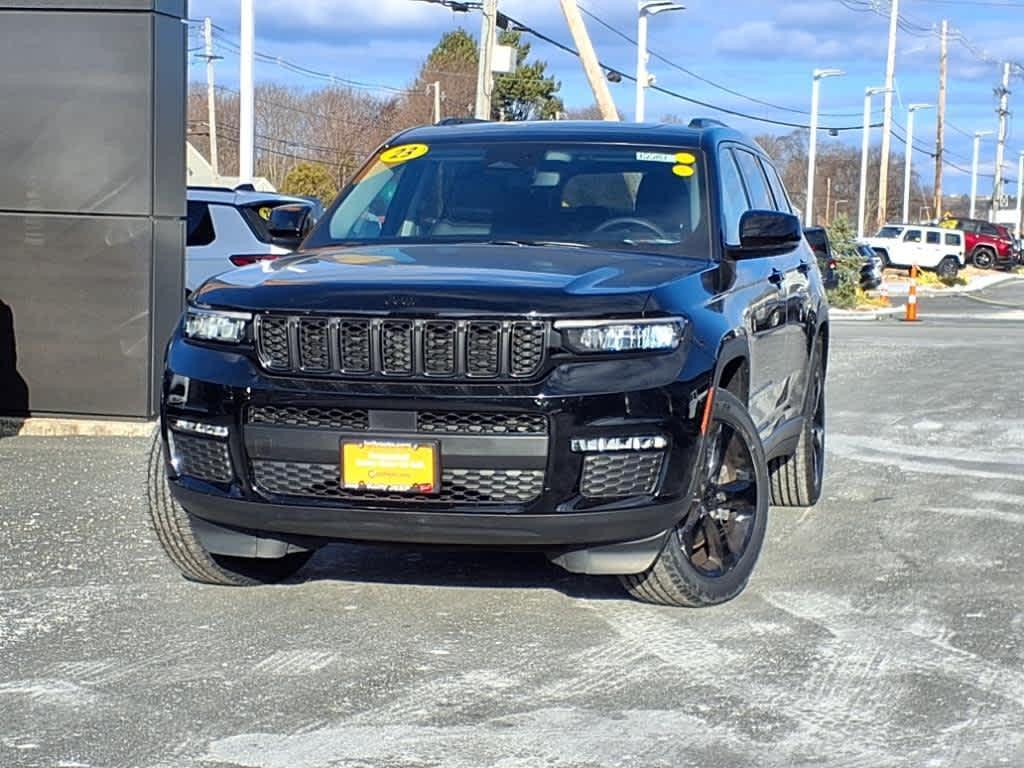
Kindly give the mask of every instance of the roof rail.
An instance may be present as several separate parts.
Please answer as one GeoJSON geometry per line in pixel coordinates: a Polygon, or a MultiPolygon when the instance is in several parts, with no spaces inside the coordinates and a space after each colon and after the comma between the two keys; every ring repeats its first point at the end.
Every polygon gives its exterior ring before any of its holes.
{"type": "Polygon", "coordinates": [[[233,188],[234,190],[240,192],[255,192],[256,190],[255,186],[251,183],[247,182],[246,183],[242,183],[233,188]]]}
{"type": "Polygon", "coordinates": [[[712,127],[728,127],[727,124],[719,120],[712,118],[698,117],[691,120],[688,127],[692,129],[704,129],[712,127]]]}
{"type": "Polygon", "coordinates": [[[469,117],[448,117],[450,118],[445,118],[436,123],[437,126],[453,126],[477,123],[488,123],[493,121],[469,117]]]}

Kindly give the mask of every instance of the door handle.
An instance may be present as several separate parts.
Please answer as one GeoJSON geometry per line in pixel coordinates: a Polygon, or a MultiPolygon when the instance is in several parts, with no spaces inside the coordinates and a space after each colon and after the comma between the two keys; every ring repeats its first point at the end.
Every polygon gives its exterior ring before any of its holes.
{"type": "Polygon", "coordinates": [[[783,281],[783,273],[777,269],[773,268],[770,275],[768,279],[772,283],[777,286],[781,286],[783,281]]]}

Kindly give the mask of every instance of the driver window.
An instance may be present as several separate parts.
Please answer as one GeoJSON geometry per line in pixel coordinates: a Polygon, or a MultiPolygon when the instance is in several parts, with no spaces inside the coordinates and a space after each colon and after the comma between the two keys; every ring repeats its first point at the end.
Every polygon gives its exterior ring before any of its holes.
{"type": "Polygon", "coordinates": [[[921,243],[921,230],[908,230],[904,236],[904,242],[921,243]]]}
{"type": "Polygon", "coordinates": [[[720,154],[719,158],[723,221],[725,233],[726,243],[732,245],[738,245],[740,240],[739,233],[739,226],[742,215],[750,208],[741,178],[735,164],[732,151],[724,148],[720,154]]]}

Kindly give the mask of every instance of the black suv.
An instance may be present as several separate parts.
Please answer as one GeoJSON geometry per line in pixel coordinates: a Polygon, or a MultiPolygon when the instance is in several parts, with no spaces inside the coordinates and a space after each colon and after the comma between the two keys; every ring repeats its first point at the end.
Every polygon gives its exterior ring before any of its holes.
{"type": "Polygon", "coordinates": [[[743,590],[762,548],[769,504],[812,506],[821,492],[824,451],[824,384],[829,335],[821,275],[773,166],[754,142],[716,122],[697,119],[688,126],[574,122],[441,125],[400,133],[374,154],[294,255],[213,277],[195,293],[167,351],[160,430],[150,464],[151,512],[166,553],[188,578],[239,586],[278,580],[295,572],[326,542],[342,540],[539,550],[570,572],[618,575],[632,595],[653,602],[697,607],[729,600],[743,590]]]}

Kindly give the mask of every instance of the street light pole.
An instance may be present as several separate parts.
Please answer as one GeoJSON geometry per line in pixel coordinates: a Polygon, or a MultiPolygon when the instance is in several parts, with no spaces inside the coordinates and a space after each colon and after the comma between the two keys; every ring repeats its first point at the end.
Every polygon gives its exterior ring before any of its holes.
{"type": "Polygon", "coordinates": [[[813,72],[808,163],[807,182],[807,194],[805,208],[805,226],[813,226],[813,204],[816,152],[820,82],[824,78],[843,75],[844,71],[837,69],[815,69],[813,72]]]}
{"type": "Polygon", "coordinates": [[[909,224],[910,191],[912,180],[911,169],[912,165],[914,119],[915,111],[931,108],[933,105],[916,103],[908,105],[908,113],[906,134],[904,180],[902,216],[902,223],[909,224]]]}
{"type": "Polygon", "coordinates": [[[871,99],[874,95],[884,93],[887,89],[883,87],[870,87],[865,90],[862,137],[861,161],[858,209],[857,235],[858,239],[865,237],[865,224],[867,201],[867,181],[870,140],[871,99]]]}
{"type": "Polygon", "coordinates": [[[976,131],[974,135],[971,180],[970,209],[969,218],[975,218],[976,208],[978,169],[980,148],[980,141],[983,136],[990,135],[993,131],[976,131]]]}
{"type": "Polygon", "coordinates": [[[255,116],[254,93],[254,42],[255,33],[254,10],[254,0],[241,0],[240,17],[240,58],[239,81],[240,98],[239,105],[239,176],[242,182],[252,182],[255,170],[255,116]]]}
{"type": "Polygon", "coordinates": [[[634,122],[643,122],[645,118],[645,105],[646,89],[654,82],[648,71],[649,56],[647,48],[648,17],[666,11],[685,10],[684,6],[665,0],[639,0],[638,5],[637,49],[636,85],[634,122]]]}
{"type": "Polygon", "coordinates": [[[1016,236],[1019,240],[1021,236],[1022,196],[1022,187],[1024,187],[1024,151],[1019,152],[1017,183],[1016,208],[1015,225],[1016,223],[1016,236]]]}

